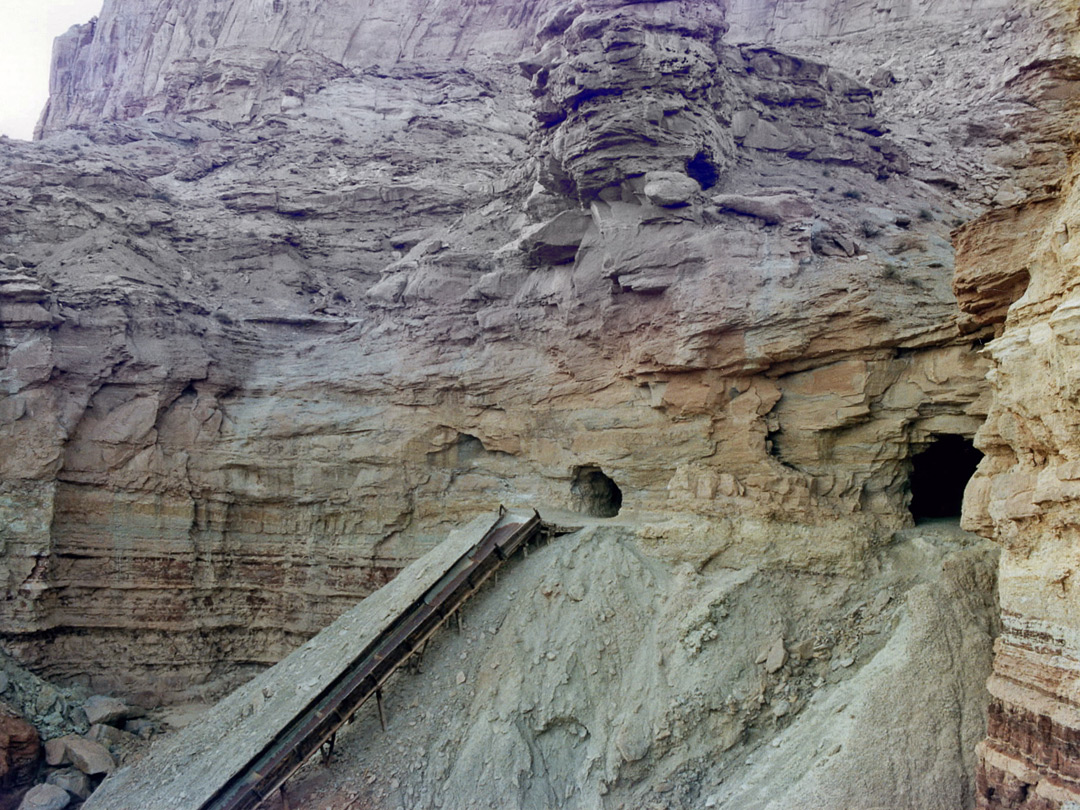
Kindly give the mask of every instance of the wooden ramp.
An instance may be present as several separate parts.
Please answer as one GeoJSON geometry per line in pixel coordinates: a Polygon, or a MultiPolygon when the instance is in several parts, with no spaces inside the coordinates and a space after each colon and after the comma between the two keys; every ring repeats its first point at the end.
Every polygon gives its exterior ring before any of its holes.
{"type": "Polygon", "coordinates": [[[274,667],[270,668],[211,708],[205,717],[153,747],[144,759],[111,775],[83,806],[87,810],[239,810],[255,808],[276,791],[307,759],[324,746],[332,748],[337,730],[372,696],[381,697],[381,685],[515,552],[548,530],[538,515],[499,511],[499,515],[484,515],[450,537],[274,667]]]}

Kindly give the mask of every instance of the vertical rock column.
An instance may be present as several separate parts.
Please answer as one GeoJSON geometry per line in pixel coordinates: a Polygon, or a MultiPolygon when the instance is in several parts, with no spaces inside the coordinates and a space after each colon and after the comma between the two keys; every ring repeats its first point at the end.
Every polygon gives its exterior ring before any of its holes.
{"type": "Polygon", "coordinates": [[[957,291],[963,308],[975,319],[996,319],[1008,310],[1000,336],[987,346],[995,367],[989,375],[995,401],[975,443],[987,454],[966,494],[964,526],[995,538],[1003,547],[999,580],[1003,632],[997,642],[993,674],[987,683],[991,694],[987,738],[979,745],[978,808],[989,810],[1056,810],[1080,804],[1080,422],[1080,187],[1077,182],[1080,162],[1075,156],[1058,200],[1035,202],[994,213],[966,227],[958,236],[957,291]]]}

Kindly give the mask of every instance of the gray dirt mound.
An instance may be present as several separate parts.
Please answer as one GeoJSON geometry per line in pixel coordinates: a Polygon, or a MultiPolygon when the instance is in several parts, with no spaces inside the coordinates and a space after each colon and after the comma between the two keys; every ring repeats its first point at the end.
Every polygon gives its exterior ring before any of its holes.
{"type": "Polygon", "coordinates": [[[464,632],[442,631],[425,656],[421,674],[401,674],[387,688],[388,729],[384,734],[372,707],[341,734],[331,767],[309,764],[288,788],[306,806],[413,808],[752,808],[959,808],[973,805],[973,748],[984,732],[985,690],[995,626],[995,550],[953,530],[910,530],[877,554],[863,579],[759,569],[713,570],[664,563],[644,553],[632,527],[600,527],[567,536],[519,561],[466,607],[464,632]]]}

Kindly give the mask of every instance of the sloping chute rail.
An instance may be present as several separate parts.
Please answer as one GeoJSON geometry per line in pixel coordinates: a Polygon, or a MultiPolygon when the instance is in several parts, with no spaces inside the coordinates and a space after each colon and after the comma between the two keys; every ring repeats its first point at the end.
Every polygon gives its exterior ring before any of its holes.
{"type": "Polygon", "coordinates": [[[327,742],[409,657],[514,553],[540,534],[545,527],[535,510],[531,518],[505,512],[476,544],[456,561],[438,581],[408,607],[334,680],[329,684],[243,769],[222,786],[199,810],[252,810],[282,786],[290,776],[327,742]]]}

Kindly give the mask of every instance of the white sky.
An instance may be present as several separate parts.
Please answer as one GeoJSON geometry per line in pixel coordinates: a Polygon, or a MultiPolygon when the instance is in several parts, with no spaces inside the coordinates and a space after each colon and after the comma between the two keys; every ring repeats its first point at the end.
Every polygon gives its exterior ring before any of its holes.
{"type": "Polygon", "coordinates": [[[104,0],[0,0],[0,133],[14,138],[29,139],[48,97],[48,82],[53,39],[75,24],[85,23],[100,13],[104,0]]]}

